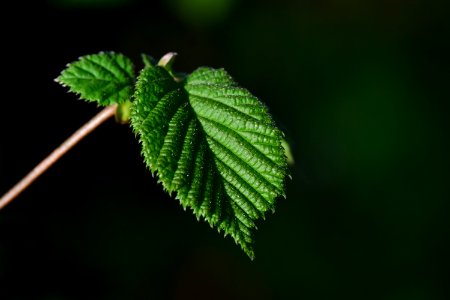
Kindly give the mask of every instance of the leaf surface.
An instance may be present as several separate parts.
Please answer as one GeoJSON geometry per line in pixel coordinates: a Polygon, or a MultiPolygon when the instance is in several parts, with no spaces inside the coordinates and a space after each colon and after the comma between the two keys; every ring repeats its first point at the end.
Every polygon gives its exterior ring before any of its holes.
{"type": "Polygon", "coordinates": [[[239,87],[223,69],[200,68],[190,74],[182,83],[177,83],[164,68],[156,66],[144,69],[138,77],[132,108],[131,121],[134,130],[139,136],[145,161],[152,172],[158,174],[159,180],[169,193],[175,193],[184,208],[188,207],[192,209],[197,219],[203,218],[213,227],[231,236],[252,259],[254,257],[253,244],[256,221],[264,216],[267,211],[274,211],[275,199],[284,193],[284,182],[287,171],[286,159],[282,145],[282,134],[275,126],[265,106],[247,90],[239,87]]]}
{"type": "Polygon", "coordinates": [[[98,54],[82,56],[77,61],[67,65],[67,67],[56,80],[64,86],[68,86],[70,91],[79,94],[82,99],[93,102],[97,102],[100,106],[105,106],[117,103],[118,104],[131,99],[133,93],[134,77],[134,69],[131,60],[124,55],[112,52],[102,52],[98,54]]]}

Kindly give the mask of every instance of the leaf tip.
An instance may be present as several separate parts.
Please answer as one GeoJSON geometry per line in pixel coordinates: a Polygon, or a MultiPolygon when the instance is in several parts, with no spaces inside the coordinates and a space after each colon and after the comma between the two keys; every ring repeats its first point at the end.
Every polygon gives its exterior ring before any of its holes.
{"type": "Polygon", "coordinates": [[[159,66],[166,67],[170,67],[173,63],[175,59],[178,54],[179,53],[173,52],[168,52],[160,59],[157,65],[159,66]]]}

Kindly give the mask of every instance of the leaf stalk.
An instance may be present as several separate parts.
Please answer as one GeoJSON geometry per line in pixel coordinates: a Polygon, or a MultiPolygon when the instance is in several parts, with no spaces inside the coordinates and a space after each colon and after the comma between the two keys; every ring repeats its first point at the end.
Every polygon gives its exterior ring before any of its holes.
{"type": "Polygon", "coordinates": [[[0,210],[2,209],[13,200],[27,188],[40,176],[61,158],[65,154],[79,142],[96,128],[107,120],[115,115],[117,109],[117,105],[112,105],[107,107],[106,107],[74,133],[65,141],[48,156],[42,161],[21,180],[0,198],[0,210]]]}

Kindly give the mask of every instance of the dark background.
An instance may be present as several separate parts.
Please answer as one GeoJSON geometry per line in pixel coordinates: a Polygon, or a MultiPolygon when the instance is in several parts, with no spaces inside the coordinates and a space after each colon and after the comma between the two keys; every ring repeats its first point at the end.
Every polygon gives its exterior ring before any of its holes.
{"type": "Polygon", "coordinates": [[[265,102],[290,141],[296,161],[287,188],[287,199],[279,200],[276,213],[260,224],[256,239],[256,259],[252,263],[230,238],[223,238],[203,222],[199,222],[164,192],[144,166],[137,141],[129,128],[109,121],[84,140],[0,214],[0,300],[144,299],[376,299],[399,300],[450,299],[449,273],[450,217],[448,116],[450,87],[449,54],[450,15],[447,1],[405,0],[362,1],[352,0],[290,1],[186,0],[155,1],[99,0],[51,0],[44,2],[2,4],[1,43],[0,194],[6,191],[54,148],[99,110],[95,105],[82,102],[53,81],[66,64],[85,54],[111,50],[127,54],[140,68],[139,56],[142,51],[158,57],[171,50],[180,53],[174,68],[189,72],[202,65],[226,68],[237,80],[265,102]]]}

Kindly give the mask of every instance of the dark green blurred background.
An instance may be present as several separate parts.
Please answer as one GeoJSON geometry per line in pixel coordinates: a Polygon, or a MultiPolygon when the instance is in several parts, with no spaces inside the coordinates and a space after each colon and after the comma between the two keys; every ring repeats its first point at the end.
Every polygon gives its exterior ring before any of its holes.
{"type": "Polygon", "coordinates": [[[30,3],[15,1],[2,6],[2,13],[11,19],[1,18],[2,62],[2,91],[0,127],[0,193],[4,192],[69,135],[99,110],[93,105],[82,102],[52,81],[67,64],[79,56],[105,50],[120,51],[138,62],[141,51],[158,57],[171,50],[180,53],[174,68],[189,72],[202,65],[226,68],[237,80],[265,102],[290,141],[296,162],[292,169],[293,180],[288,182],[287,200],[279,200],[276,213],[260,224],[256,239],[256,260],[251,262],[230,238],[223,238],[164,193],[143,165],[137,140],[128,128],[110,121],[87,138],[0,214],[0,300],[145,299],[376,299],[401,300],[450,299],[450,218],[448,117],[450,86],[450,17],[448,1],[404,0],[360,1],[354,0],[286,1],[190,0],[151,1],[103,0],[50,0],[30,3]]]}

